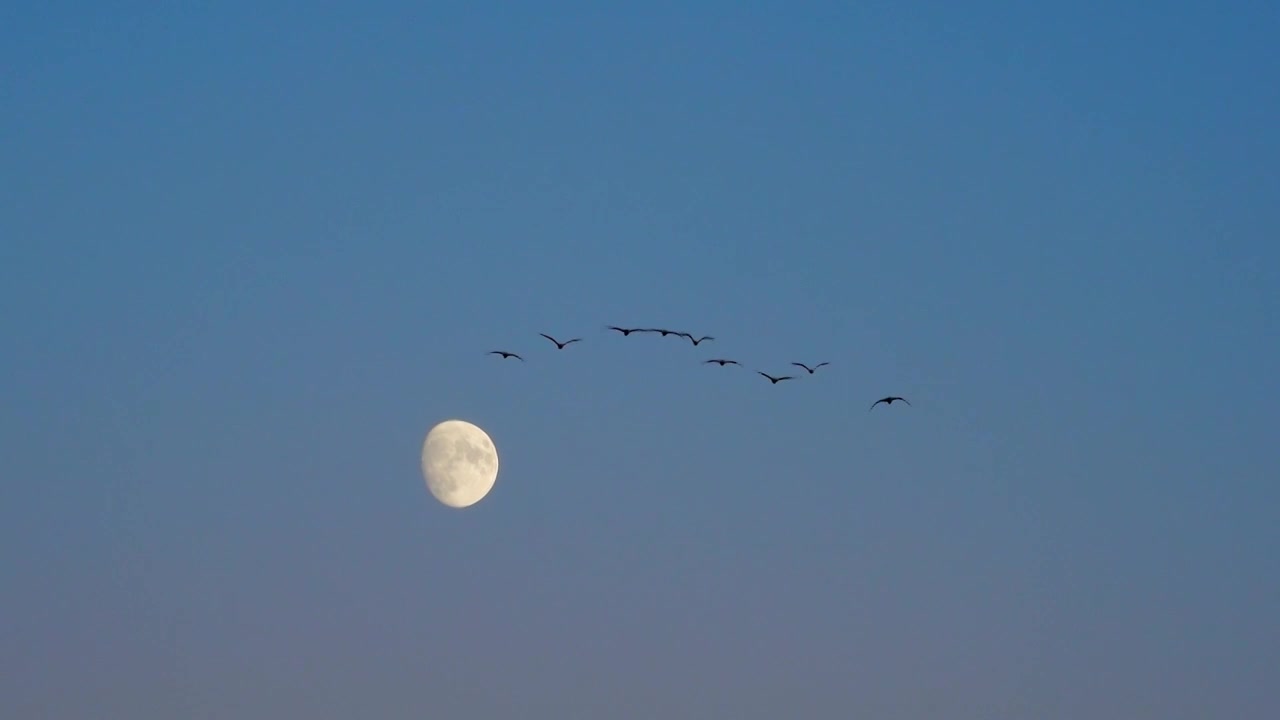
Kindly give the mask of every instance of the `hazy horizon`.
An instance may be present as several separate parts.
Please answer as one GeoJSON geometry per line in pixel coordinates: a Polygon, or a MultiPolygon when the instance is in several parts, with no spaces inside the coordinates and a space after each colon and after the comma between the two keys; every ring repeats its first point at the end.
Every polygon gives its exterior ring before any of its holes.
{"type": "Polygon", "coordinates": [[[0,491],[0,714],[6,718],[432,718],[470,720],[846,718],[980,720],[1162,720],[1280,717],[1280,504],[1276,361],[1280,354],[1280,85],[1280,11],[1268,3],[1031,6],[1024,3],[656,3],[607,9],[589,4],[246,3],[54,2],[0,10],[0,491]],[[418,454],[431,426],[456,417],[485,429],[501,458],[495,487],[474,507],[448,509],[426,491],[418,454]],[[674,338],[616,336],[605,325],[666,326],[716,338],[698,347],[674,338]],[[824,360],[832,365],[775,386],[758,376],[824,360]],[[557,352],[539,333],[584,340],[557,352]],[[701,365],[710,356],[740,359],[742,368],[701,365]],[[911,403],[867,408],[886,394],[911,403]]]}

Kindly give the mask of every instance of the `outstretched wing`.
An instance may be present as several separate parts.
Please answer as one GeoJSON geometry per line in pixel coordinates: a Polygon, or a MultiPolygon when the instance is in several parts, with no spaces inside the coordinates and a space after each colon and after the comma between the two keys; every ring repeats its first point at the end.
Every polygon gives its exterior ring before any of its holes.
{"type": "Polygon", "coordinates": [[[823,362],[818,364],[814,367],[815,371],[816,369],[830,364],[829,362],[823,362]]]}
{"type": "Polygon", "coordinates": [[[560,344],[556,339],[544,333],[540,333],[538,334],[545,338],[558,345],[560,344]]]}
{"type": "Polygon", "coordinates": [[[794,366],[798,366],[801,367],[806,370],[812,372],[812,370],[806,365],[802,363],[794,362],[790,363],[794,366]]]}

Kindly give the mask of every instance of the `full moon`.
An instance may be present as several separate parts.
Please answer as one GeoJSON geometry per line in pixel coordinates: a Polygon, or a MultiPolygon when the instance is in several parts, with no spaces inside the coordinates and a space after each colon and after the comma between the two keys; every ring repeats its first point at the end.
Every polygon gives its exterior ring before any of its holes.
{"type": "Polygon", "coordinates": [[[477,503],[489,493],[496,480],[499,463],[495,446],[490,437],[478,426],[462,420],[448,420],[438,424],[429,431],[424,441],[421,456],[421,468],[428,489],[439,502],[453,508],[464,508],[477,503]]]}

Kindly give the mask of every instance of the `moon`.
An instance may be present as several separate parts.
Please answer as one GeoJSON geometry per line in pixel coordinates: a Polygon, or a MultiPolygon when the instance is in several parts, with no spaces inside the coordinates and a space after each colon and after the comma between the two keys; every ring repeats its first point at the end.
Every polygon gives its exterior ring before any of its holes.
{"type": "Polygon", "coordinates": [[[474,424],[460,420],[446,420],[433,427],[425,437],[421,457],[421,468],[428,490],[441,503],[452,508],[463,508],[476,504],[488,494],[496,481],[499,465],[498,455],[493,441],[484,430],[474,424]]]}

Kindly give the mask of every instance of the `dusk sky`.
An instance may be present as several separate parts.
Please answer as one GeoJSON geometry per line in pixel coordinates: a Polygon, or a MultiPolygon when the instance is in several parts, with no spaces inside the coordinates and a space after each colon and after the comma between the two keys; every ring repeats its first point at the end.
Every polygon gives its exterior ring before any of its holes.
{"type": "Polygon", "coordinates": [[[1280,5],[1258,2],[706,2],[586,3],[86,2],[5,3],[0,15],[0,710],[5,719],[849,720],[1248,720],[1280,717],[1280,5]],[[501,469],[490,495],[467,509],[447,508],[428,493],[418,462],[427,430],[454,417],[484,427],[498,447],[501,469]],[[609,333],[606,324],[670,327],[717,338],[706,343],[609,333]],[[754,372],[788,373],[792,361],[832,365],[775,386],[754,372]],[[558,352],[539,332],[584,340],[558,352]],[[904,395],[910,405],[867,407],[883,395],[904,395]],[[745,367],[704,366],[708,357],[738,358],[745,367]],[[484,354],[497,348],[522,353],[525,363],[484,354]]]}

